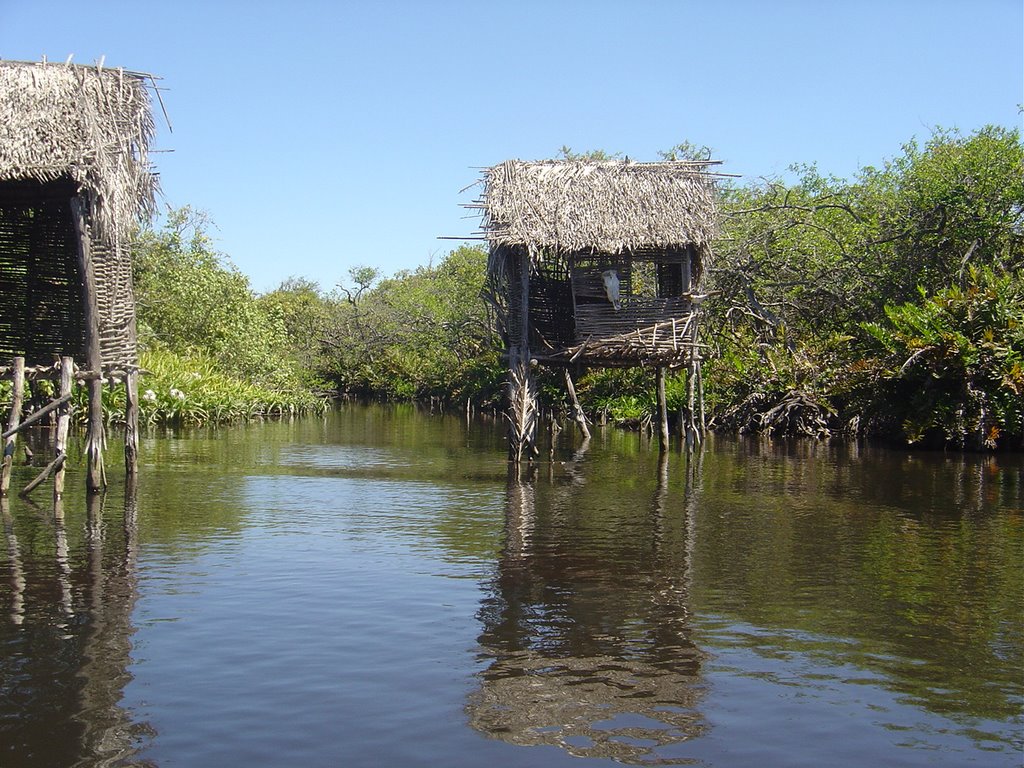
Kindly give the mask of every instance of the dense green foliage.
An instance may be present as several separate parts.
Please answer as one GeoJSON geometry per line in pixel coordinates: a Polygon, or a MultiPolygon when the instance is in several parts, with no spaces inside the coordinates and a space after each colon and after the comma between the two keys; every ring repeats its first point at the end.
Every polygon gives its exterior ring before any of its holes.
{"type": "Polygon", "coordinates": [[[860,361],[871,378],[858,387],[867,399],[865,410],[896,422],[909,441],[931,438],[973,448],[996,447],[1003,432],[1020,434],[1024,423],[1024,273],[996,272],[988,267],[970,268],[965,288],[951,286],[929,296],[922,290],[922,302],[886,307],[887,321],[862,326],[877,343],[877,357],[860,361]]]}
{"type": "Polygon", "coordinates": [[[376,269],[355,266],[334,293],[326,294],[313,290],[307,283],[288,281],[262,300],[277,303],[283,310],[292,345],[302,360],[314,362],[316,378],[347,394],[398,399],[437,397],[453,401],[497,402],[504,374],[492,336],[491,322],[480,296],[486,269],[486,253],[479,248],[461,247],[447,254],[440,262],[382,279],[376,269]]]}
{"type": "MultiPolygon", "coordinates": [[[[861,170],[851,181],[824,176],[813,166],[793,167],[791,178],[722,184],[723,229],[705,280],[706,407],[717,428],[826,436],[843,430],[975,448],[1018,446],[1024,438],[1021,373],[1024,290],[1024,153],[1018,131],[988,126],[969,135],[940,129],[925,142],[909,141],[897,157],[861,170]]],[[[497,407],[502,397],[504,369],[486,305],[480,298],[488,259],[483,248],[461,246],[434,263],[388,277],[369,265],[356,267],[330,292],[308,279],[292,278],[264,296],[254,296],[245,277],[212,250],[203,218],[187,209],[171,213],[163,230],[145,232],[135,258],[141,338],[146,353],[180,361],[180,374],[168,374],[167,384],[205,366],[298,403],[312,391],[392,399],[432,398],[497,407]]],[[[596,418],[645,423],[655,405],[650,371],[588,371],[577,386],[587,412],[596,418]]],[[[566,405],[560,377],[541,373],[542,397],[552,408],[566,405]]],[[[686,377],[677,373],[668,378],[669,410],[676,413],[686,403],[686,377]]],[[[666,159],[708,158],[710,151],[684,142],[661,154],[666,159]]],[[[561,149],[564,157],[616,158],[621,155],[561,149]]],[[[198,412],[220,412],[212,402],[198,412]]]]}
{"type": "Polygon", "coordinates": [[[952,131],[937,131],[925,145],[906,144],[902,155],[878,168],[864,168],[852,182],[820,176],[814,168],[799,168],[796,183],[773,181],[724,189],[725,223],[709,286],[714,291],[704,335],[714,351],[708,370],[709,405],[719,425],[742,429],[792,431],[793,420],[777,421],[770,415],[793,415],[789,403],[804,413],[809,435],[845,429],[976,447],[1019,444],[1023,431],[1011,366],[1020,354],[1019,307],[1024,256],[1024,154],[1018,132],[989,127],[966,137],[952,131]]]}
{"type": "MultiPolygon", "coordinates": [[[[141,365],[146,372],[140,385],[142,416],[147,422],[196,423],[227,421],[249,416],[310,410],[323,407],[323,400],[311,395],[300,374],[302,360],[294,356],[284,313],[279,304],[260,301],[253,293],[245,276],[213,250],[204,217],[187,208],[170,212],[163,229],[142,231],[133,254],[133,276],[136,288],[141,365]]],[[[123,412],[119,403],[110,402],[112,417],[123,412]]]]}

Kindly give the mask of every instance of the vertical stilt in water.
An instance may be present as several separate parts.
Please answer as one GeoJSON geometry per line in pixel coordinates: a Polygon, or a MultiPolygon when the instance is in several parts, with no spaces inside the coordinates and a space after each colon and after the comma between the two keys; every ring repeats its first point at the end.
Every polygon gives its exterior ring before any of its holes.
{"type": "Polygon", "coordinates": [[[691,323],[689,361],[687,376],[688,408],[686,434],[686,440],[687,450],[692,450],[694,446],[701,443],[705,429],[705,422],[703,398],[703,389],[700,352],[698,346],[696,315],[691,323]]]}
{"type": "Polygon", "coordinates": [[[509,349],[509,375],[510,461],[521,462],[525,455],[531,461],[536,455],[536,435],[538,412],[538,400],[535,380],[530,365],[529,336],[529,276],[532,253],[518,253],[518,301],[515,309],[518,313],[516,330],[518,337],[509,349]]]}
{"type": "Polygon", "coordinates": [[[699,444],[700,440],[696,425],[696,368],[693,356],[691,358],[687,374],[687,409],[685,431],[685,439],[687,451],[692,451],[695,444],[699,444]]]}
{"type": "Polygon", "coordinates": [[[591,435],[587,423],[585,414],[579,402],[569,369],[565,367],[564,374],[567,392],[569,395],[573,413],[573,417],[582,434],[585,439],[590,439],[591,435]]]}
{"type": "MultiPolygon", "coordinates": [[[[71,406],[70,402],[65,402],[58,408],[57,425],[54,441],[55,457],[66,455],[71,406]]],[[[61,357],[59,393],[60,398],[71,395],[74,364],[72,357],[61,357]]],[[[54,479],[54,500],[59,501],[64,494],[65,474],[65,462],[60,462],[55,470],[54,479]]]]}
{"type": "Polygon", "coordinates": [[[702,362],[698,353],[696,364],[697,390],[698,424],[700,432],[702,436],[706,434],[707,428],[704,400],[704,391],[702,371],[702,362]]]}
{"type": "Polygon", "coordinates": [[[139,431],[138,370],[134,367],[129,370],[124,381],[126,393],[125,434],[124,438],[125,464],[126,476],[135,477],[138,467],[138,455],[139,431]]]}
{"type": "Polygon", "coordinates": [[[0,495],[6,496],[10,487],[11,473],[16,445],[16,437],[21,418],[22,403],[24,395],[24,380],[25,358],[20,356],[14,358],[12,369],[12,399],[11,410],[6,431],[10,433],[4,440],[2,463],[2,471],[0,471],[0,495]]]}
{"type": "Polygon", "coordinates": [[[536,384],[530,368],[528,359],[524,359],[513,351],[510,361],[509,382],[510,457],[510,461],[521,462],[525,458],[532,460],[536,452],[537,402],[536,384]]]}
{"type": "MultiPolygon", "coordinates": [[[[561,424],[554,409],[548,411],[549,439],[549,459],[553,464],[557,444],[559,436],[562,430],[561,424]]],[[[549,462],[549,467],[552,465],[549,462]]]]}
{"type": "Polygon", "coordinates": [[[657,396],[659,432],[659,448],[662,453],[666,452],[669,447],[669,433],[667,403],[666,384],[666,368],[663,366],[658,366],[656,370],[657,396]]]}
{"type": "Polygon", "coordinates": [[[90,238],[85,218],[85,205],[83,199],[75,197],[71,201],[71,209],[75,226],[80,274],[82,286],[87,365],[91,375],[88,381],[89,403],[86,447],[87,465],[87,490],[94,491],[104,489],[106,482],[103,455],[104,436],[103,432],[101,360],[97,295],[94,268],[91,256],[90,238]]]}

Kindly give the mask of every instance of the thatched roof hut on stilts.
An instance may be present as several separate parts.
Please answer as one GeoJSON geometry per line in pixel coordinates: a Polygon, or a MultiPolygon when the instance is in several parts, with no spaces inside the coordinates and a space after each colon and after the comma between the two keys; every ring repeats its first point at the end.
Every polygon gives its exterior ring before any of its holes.
{"type": "MultiPolygon", "coordinates": [[[[135,474],[137,447],[137,361],[135,311],[129,243],[140,221],[153,211],[156,182],[148,160],[148,148],[154,129],[147,86],[153,86],[153,76],[97,66],[0,61],[0,359],[15,359],[7,373],[14,378],[15,396],[4,444],[3,492],[7,492],[16,431],[20,425],[21,393],[26,368],[30,377],[64,374],[60,399],[70,397],[71,375],[72,360],[78,363],[77,377],[88,382],[90,406],[86,452],[88,459],[87,488],[95,491],[106,485],[102,459],[103,429],[100,397],[103,379],[123,378],[129,393],[125,445],[127,472],[135,474]]],[[[52,469],[57,472],[55,494],[62,488],[63,445],[59,443],[52,469]]],[[[67,399],[58,405],[58,444],[67,428],[67,399]]]]}
{"type": "MultiPolygon", "coordinates": [[[[712,161],[642,163],[575,160],[528,162],[511,160],[485,170],[482,197],[472,205],[483,212],[483,233],[490,246],[487,297],[495,309],[500,331],[509,353],[510,458],[517,462],[536,454],[537,393],[530,367],[541,364],[565,367],[570,396],[574,396],[569,369],[572,365],[607,367],[650,366],[658,372],[663,448],[668,440],[664,392],[665,370],[687,367],[691,398],[684,425],[690,445],[704,432],[700,392],[700,348],[697,340],[698,288],[716,230],[717,208],[712,161]]],[[[577,420],[586,428],[577,406],[577,420]]]]}

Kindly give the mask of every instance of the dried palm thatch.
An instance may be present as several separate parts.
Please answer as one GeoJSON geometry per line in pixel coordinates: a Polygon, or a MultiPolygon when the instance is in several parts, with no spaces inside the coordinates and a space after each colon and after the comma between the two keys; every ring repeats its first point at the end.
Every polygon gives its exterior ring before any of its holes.
{"type": "Polygon", "coordinates": [[[699,738],[708,728],[698,709],[702,681],[686,665],[698,652],[686,653],[675,665],[606,655],[553,658],[529,650],[506,654],[480,675],[481,687],[469,695],[465,712],[472,728],[487,736],[520,746],[556,745],[576,757],[601,758],[629,765],[653,765],[677,763],[662,755],[688,740],[699,738]]]}
{"type": "Polygon", "coordinates": [[[550,361],[569,360],[598,365],[680,365],[690,354],[695,340],[687,333],[700,298],[694,291],[711,252],[711,242],[716,233],[717,209],[713,161],[644,163],[570,160],[529,162],[511,160],[485,171],[483,195],[475,205],[483,211],[483,230],[491,245],[485,298],[492,304],[502,337],[513,347],[529,333],[530,347],[550,361]],[[615,275],[616,298],[606,301],[608,275],[615,275]],[[523,261],[529,262],[528,288],[521,288],[523,261]],[[529,327],[520,322],[523,304],[528,304],[529,327]],[[647,269],[647,279],[638,278],[647,269]]]}
{"type": "Polygon", "coordinates": [[[139,219],[153,211],[156,181],[149,165],[148,148],[155,129],[145,82],[152,77],[138,73],[73,65],[0,61],[0,181],[32,179],[43,182],[66,178],[73,180],[89,202],[95,235],[115,246],[126,238],[139,219]]]}
{"type": "Polygon", "coordinates": [[[673,162],[637,163],[626,161],[599,162],[578,160],[526,162],[512,159],[486,170],[484,177],[484,193],[475,206],[482,209],[484,234],[493,246],[530,245],[538,255],[550,248],[564,253],[583,252],[622,253],[640,249],[694,246],[705,255],[715,234],[717,213],[713,174],[708,169],[712,162],[673,162]]]}
{"type": "Polygon", "coordinates": [[[0,352],[23,355],[37,362],[49,362],[51,354],[79,355],[83,349],[84,325],[76,253],[76,237],[68,202],[75,197],[83,199],[94,267],[102,363],[129,367],[135,363],[135,321],[129,243],[140,220],[152,214],[157,184],[147,156],[154,129],[147,86],[152,76],[94,66],[0,61],[0,291],[5,299],[0,310],[0,352]]]}

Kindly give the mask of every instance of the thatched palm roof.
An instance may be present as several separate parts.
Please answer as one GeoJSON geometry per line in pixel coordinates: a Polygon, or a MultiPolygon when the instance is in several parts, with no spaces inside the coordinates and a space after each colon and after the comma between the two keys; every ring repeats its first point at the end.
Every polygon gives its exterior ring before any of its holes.
{"type": "Polygon", "coordinates": [[[485,190],[479,205],[484,211],[484,233],[492,245],[525,245],[568,252],[593,251],[616,253],[645,248],[671,248],[692,245],[704,251],[714,236],[717,211],[713,179],[708,162],[673,162],[637,163],[626,161],[597,162],[577,160],[526,162],[512,159],[484,171],[485,190]]]}
{"type": "Polygon", "coordinates": [[[44,183],[64,178],[74,181],[89,200],[95,233],[112,245],[123,241],[140,217],[150,214],[154,206],[155,180],[146,155],[154,129],[146,83],[150,76],[123,71],[65,64],[0,61],[0,181],[33,179],[44,183]]]}

